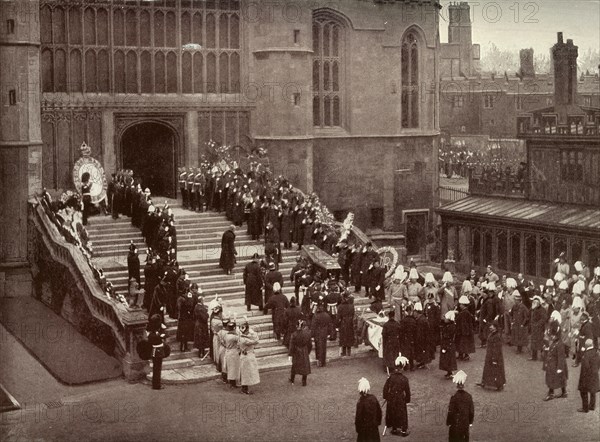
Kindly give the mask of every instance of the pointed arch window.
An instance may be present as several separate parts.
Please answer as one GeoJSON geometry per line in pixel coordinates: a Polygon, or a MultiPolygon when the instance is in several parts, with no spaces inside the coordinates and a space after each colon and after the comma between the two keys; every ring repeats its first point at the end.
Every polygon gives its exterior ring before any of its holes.
{"type": "Polygon", "coordinates": [[[335,16],[328,14],[318,14],[313,17],[313,118],[314,126],[323,128],[332,127],[340,127],[343,123],[344,61],[345,25],[335,16]]]}
{"type": "Polygon", "coordinates": [[[403,38],[401,53],[402,97],[402,128],[419,128],[419,48],[418,41],[414,32],[410,32],[403,38]]]}

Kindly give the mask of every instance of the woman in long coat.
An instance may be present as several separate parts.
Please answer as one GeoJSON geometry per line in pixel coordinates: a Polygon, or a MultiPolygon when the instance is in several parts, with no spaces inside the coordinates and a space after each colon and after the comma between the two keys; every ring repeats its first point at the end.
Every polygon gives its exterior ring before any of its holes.
{"type": "Polygon", "coordinates": [[[297,329],[291,337],[288,356],[292,363],[290,379],[290,383],[294,384],[295,376],[300,374],[302,377],[302,385],[307,386],[307,377],[311,372],[310,361],[309,356],[312,349],[312,339],[311,332],[304,321],[300,320],[297,325],[297,329]]]}
{"type": "Polygon", "coordinates": [[[237,252],[236,252],[234,243],[236,235],[234,231],[236,226],[231,225],[224,233],[222,237],[221,252],[219,264],[226,274],[230,274],[235,265],[237,252]]]}
{"type": "Polygon", "coordinates": [[[482,387],[489,386],[495,387],[498,391],[502,390],[506,382],[504,364],[502,349],[503,342],[499,330],[499,326],[497,321],[494,321],[489,327],[490,332],[488,336],[485,362],[481,382],[477,384],[482,387]]]}
{"type": "Polygon", "coordinates": [[[355,311],[353,303],[353,298],[349,297],[347,292],[345,292],[344,297],[337,311],[337,316],[339,332],[339,344],[341,348],[341,356],[351,356],[351,349],[354,344],[354,319],[355,311]]]}
{"type": "Polygon", "coordinates": [[[411,394],[408,380],[401,371],[402,367],[408,364],[408,360],[402,356],[398,356],[395,362],[395,370],[389,377],[384,385],[383,394],[383,398],[387,401],[386,412],[386,427],[391,428],[391,434],[405,436],[409,435],[408,426],[408,418],[407,405],[411,400],[411,394]]]}
{"type": "Polygon", "coordinates": [[[561,334],[558,328],[550,328],[551,333],[549,347],[544,361],[545,381],[548,388],[548,393],[544,400],[547,401],[557,397],[567,397],[567,393],[566,388],[568,376],[568,369],[566,361],[565,346],[561,339],[561,334]],[[561,396],[555,396],[553,390],[561,387],[561,396]]]}
{"type": "Polygon", "coordinates": [[[445,318],[441,325],[440,329],[441,337],[440,352],[439,369],[447,372],[445,376],[446,379],[452,379],[452,372],[457,369],[455,342],[455,335],[456,327],[454,322],[455,316],[455,312],[452,310],[446,313],[445,318]]]}
{"type": "Polygon", "coordinates": [[[209,318],[208,311],[201,298],[200,297],[194,308],[194,318],[195,322],[194,331],[194,347],[199,350],[199,357],[203,358],[205,354],[205,350],[210,347],[211,341],[209,338],[209,331],[208,324],[209,318]]]}
{"type": "Polygon", "coordinates": [[[248,388],[250,386],[257,385],[260,381],[259,371],[254,349],[255,345],[259,344],[259,339],[258,335],[254,330],[250,329],[247,320],[242,325],[240,329],[241,333],[239,337],[238,346],[240,354],[239,359],[239,369],[240,375],[241,393],[250,394],[248,388]]]}

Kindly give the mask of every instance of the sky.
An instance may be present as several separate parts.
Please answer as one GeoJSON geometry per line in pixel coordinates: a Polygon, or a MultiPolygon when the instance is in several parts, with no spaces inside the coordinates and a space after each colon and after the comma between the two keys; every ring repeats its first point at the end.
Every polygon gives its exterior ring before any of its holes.
{"type": "MultiPolygon", "coordinates": [[[[575,45],[579,46],[579,53],[591,49],[600,50],[600,0],[482,0],[468,1],[471,6],[471,17],[473,32],[473,43],[479,43],[483,55],[492,42],[501,49],[517,50],[532,47],[535,53],[548,53],[551,46],[556,42],[557,32],[563,31],[564,40],[573,39],[575,45]]],[[[448,42],[448,6],[451,2],[442,0],[442,19],[440,19],[440,37],[442,42],[448,42]]]]}

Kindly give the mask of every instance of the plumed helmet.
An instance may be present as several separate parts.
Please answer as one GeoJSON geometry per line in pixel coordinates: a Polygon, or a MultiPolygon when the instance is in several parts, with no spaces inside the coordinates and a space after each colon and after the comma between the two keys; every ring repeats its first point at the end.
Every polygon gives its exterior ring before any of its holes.
{"type": "Polygon", "coordinates": [[[409,273],[409,279],[412,279],[417,280],[419,278],[417,270],[415,268],[411,268],[411,269],[409,273]]]}
{"type": "Polygon", "coordinates": [[[506,287],[509,289],[515,289],[517,286],[517,281],[513,278],[507,278],[506,283],[506,287]]]}
{"type": "Polygon", "coordinates": [[[453,383],[463,385],[466,383],[467,376],[465,372],[461,370],[454,375],[452,379],[453,381],[453,383]]]}
{"type": "Polygon", "coordinates": [[[462,285],[462,292],[465,293],[470,293],[473,289],[471,282],[469,280],[465,280],[462,285]]]}
{"type": "Polygon", "coordinates": [[[426,284],[435,283],[435,278],[433,274],[433,273],[430,272],[425,275],[425,282],[426,284]]]}
{"type": "Polygon", "coordinates": [[[559,282],[565,279],[563,273],[559,272],[557,272],[554,276],[553,280],[559,282]]]}
{"type": "Polygon", "coordinates": [[[576,261],[578,262],[575,262],[574,266],[577,272],[579,272],[583,271],[583,263],[580,261],[576,261]]]}
{"type": "Polygon", "coordinates": [[[456,311],[454,310],[450,310],[444,315],[445,319],[446,319],[453,322],[455,321],[456,311]]]}
{"type": "Polygon", "coordinates": [[[463,295],[459,298],[459,304],[464,305],[469,305],[470,303],[470,302],[467,296],[463,295]]]}
{"type": "Polygon", "coordinates": [[[558,288],[562,290],[568,290],[568,285],[567,281],[563,280],[564,281],[561,281],[558,288]]]}
{"type": "Polygon", "coordinates": [[[453,283],[453,277],[451,273],[447,271],[448,272],[445,272],[442,278],[442,282],[453,283]]]}
{"type": "Polygon", "coordinates": [[[399,367],[403,367],[407,365],[409,362],[409,360],[400,353],[399,353],[397,358],[395,360],[395,366],[399,367]]]}
{"type": "Polygon", "coordinates": [[[358,382],[358,389],[359,393],[365,393],[365,394],[370,392],[370,384],[368,380],[366,378],[362,377],[358,382]]]}

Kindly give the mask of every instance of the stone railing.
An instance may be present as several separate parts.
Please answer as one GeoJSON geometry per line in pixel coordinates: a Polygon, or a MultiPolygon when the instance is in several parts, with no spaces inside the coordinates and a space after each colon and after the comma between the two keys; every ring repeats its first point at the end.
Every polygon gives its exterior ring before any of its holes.
{"type": "Polygon", "coordinates": [[[76,246],[65,241],[55,226],[50,220],[37,200],[33,199],[29,201],[28,232],[28,254],[33,274],[37,297],[74,325],[76,329],[109,354],[121,360],[124,376],[130,380],[143,378],[148,363],[139,359],[137,355],[137,343],[143,339],[147,320],[146,315],[141,311],[130,311],[122,304],[108,298],[95,278],[86,258],[76,246]]]}

